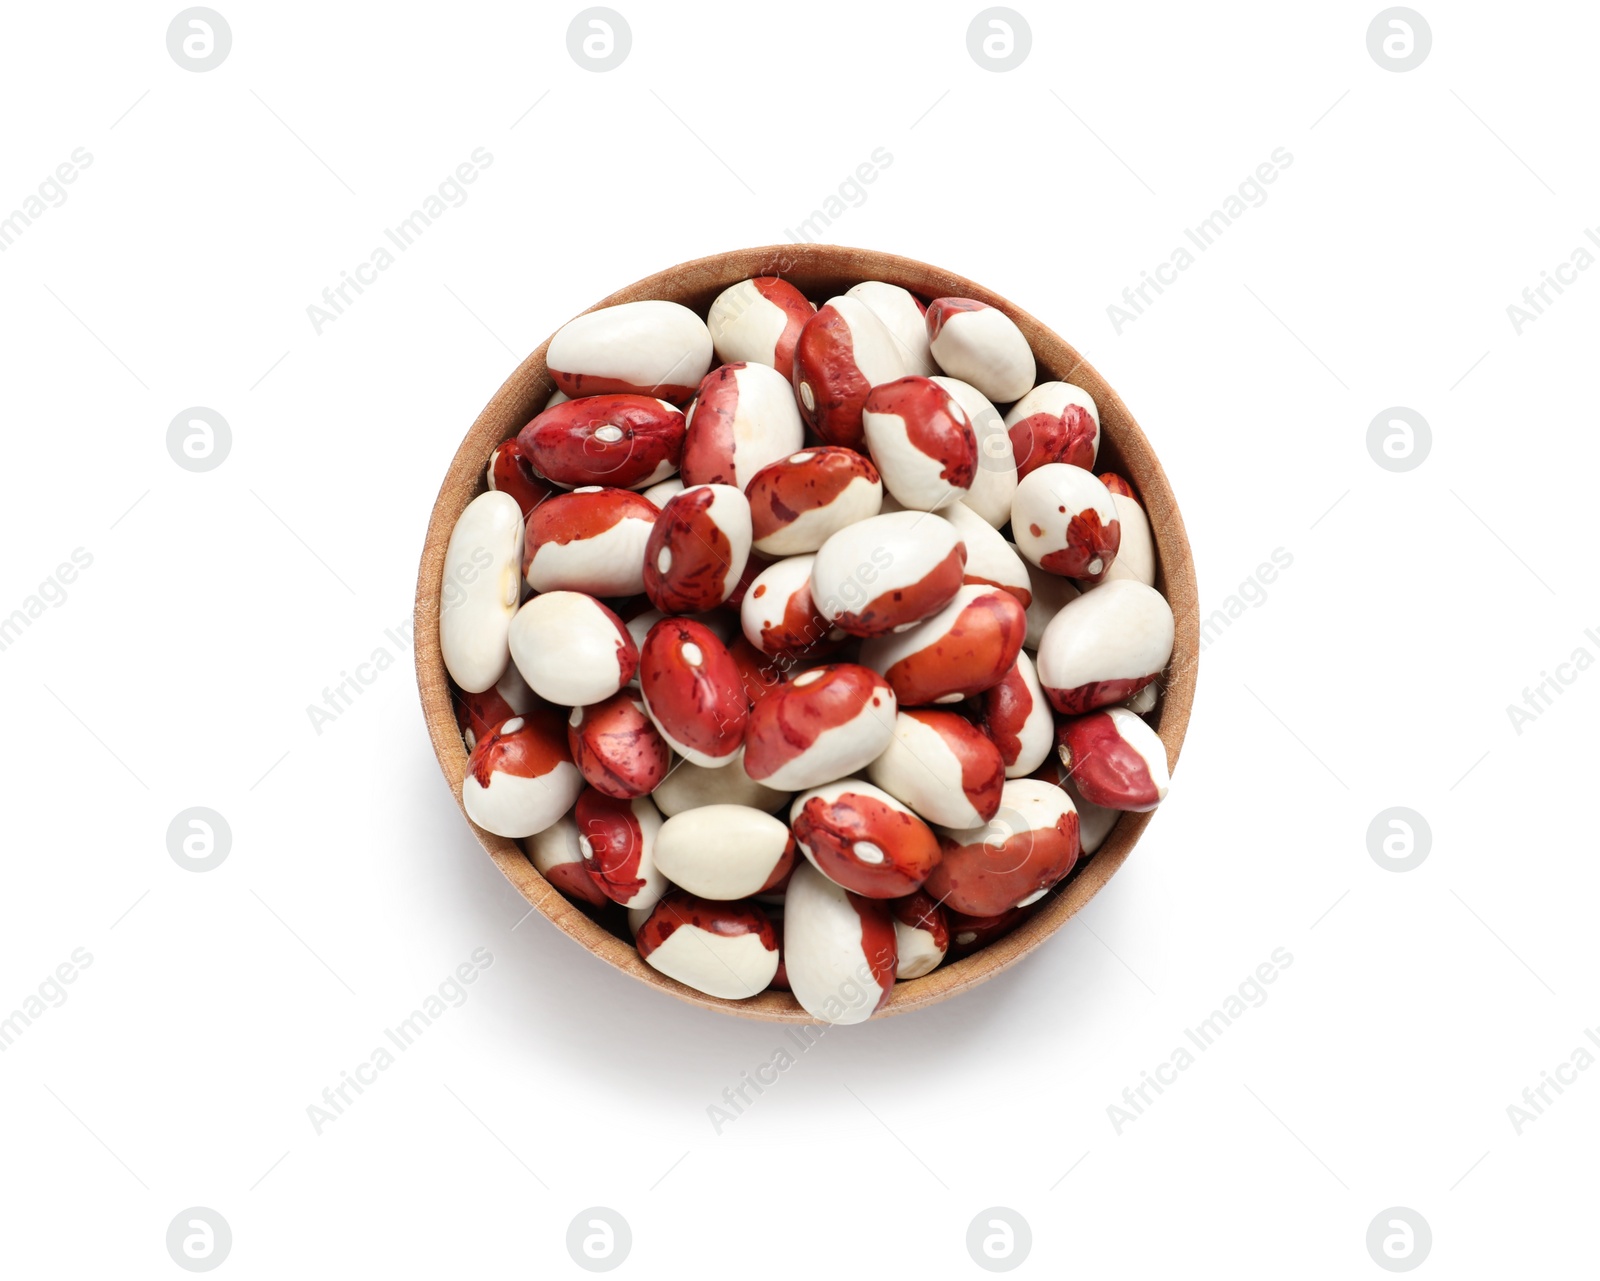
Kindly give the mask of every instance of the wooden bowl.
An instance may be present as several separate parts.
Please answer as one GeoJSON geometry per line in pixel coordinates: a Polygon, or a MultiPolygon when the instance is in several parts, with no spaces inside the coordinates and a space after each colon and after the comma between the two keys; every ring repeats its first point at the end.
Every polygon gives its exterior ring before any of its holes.
{"type": "MultiPolygon", "coordinates": [[[[1036,356],[1039,380],[1069,380],[1091,393],[1099,408],[1102,432],[1097,471],[1114,470],[1130,479],[1150,519],[1159,563],[1156,586],[1169,600],[1177,623],[1175,644],[1154,723],[1175,767],[1191,711],[1199,646],[1197,597],[1191,552],[1173,493],[1153,450],[1121,398],[1069,344],[1014,304],[969,280],[921,262],[885,253],[837,246],[807,244],[745,249],[691,261],[639,281],[594,304],[596,308],[645,299],[674,300],[704,315],[715,296],[730,284],[760,275],[781,275],[818,302],[867,279],[895,283],[927,299],[951,296],[974,298],[1004,311],[1022,328],[1036,356]]],[[[468,755],[458,730],[437,634],[443,564],[452,528],[466,505],[484,490],[487,459],[495,446],[516,434],[541,408],[555,387],[544,365],[548,339],[519,365],[473,423],[450,465],[431,516],[421,560],[415,610],[415,654],[421,699],[434,750],[459,806],[468,755]]],[[[967,958],[941,966],[926,977],[896,984],[878,1018],[922,1008],[968,990],[1017,962],[1065,924],[1123,864],[1153,815],[1126,812],[1097,851],[1016,930],[967,958]]],[[[751,1019],[798,1023],[816,1022],[787,992],[770,991],[740,1002],[712,998],[669,979],[643,962],[630,940],[610,933],[550,886],[515,842],[473,827],[476,837],[505,876],[534,907],[591,953],[630,976],[692,1004],[751,1019]]]]}

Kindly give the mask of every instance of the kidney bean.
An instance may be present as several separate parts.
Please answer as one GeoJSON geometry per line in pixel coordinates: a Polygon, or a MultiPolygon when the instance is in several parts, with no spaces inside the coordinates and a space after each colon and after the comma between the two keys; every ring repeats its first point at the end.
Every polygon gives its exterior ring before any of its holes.
{"type": "Polygon", "coordinates": [[[1080,853],[1078,818],[1071,800],[1062,789],[1033,778],[1020,778],[1006,782],[998,813],[985,825],[962,830],[940,829],[941,859],[928,878],[926,890],[956,912],[985,918],[1036,902],[1071,870],[1080,853]]]}
{"type": "Polygon", "coordinates": [[[542,704],[522,716],[513,717],[480,738],[468,759],[460,800],[469,818],[481,828],[506,838],[531,837],[551,826],[571,808],[582,788],[582,777],[570,758],[559,710],[542,704]]]}
{"type": "Polygon", "coordinates": [[[1092,470],[1098,454],[1100,427],[1098,410],[1089,392],[1065,382],[1046,382],[1035,387],[1013,405],[1004,418],[1020,480],[1047,463],[1060,463],[1092,470]]]}
{"type": "Polygon", "coordinates": [[[1170,783],[1166,750],[1158,735],[1143,719],[1125,708],[1114,707],[1065,720],[1058,729],[1058,749],[1061,761],[1079,792],[1088,800],[1109,809],[1138,812],[1155,809],[1166,796],[1170,783]]]}
{"type": "Polygon", "coordinates": [[[609,394],[568,401],[553,409],[546,409],[523,427],[517,438],[517,447],[540,477],[566,488],[602,485],[625,489],[642,489],[661,482],[676,472],[684,449],[686,427],[683,413],[667,401],[643,395],[609,394]]]}
{"type": "Polygon", "coordinates": [[[878,471],[867,458],[851,449],[828,446],[799,451],[762,468],[745,489],[752,508],[753,547],[765,555],[784,556],[816,551],[832,534],[879,513],[884,491],[878,471]]]}
{"type": "Polygon", "coordinates": [[[740,749],[750,712],[739,674],[726,647],[706,626],[691,619],[665,618],[651,628],[641,652],[640,685],[648,713],[670,748],[698,765],[713,767],[729,764],[740,749]]]}
{"type": "Polygon", "coordinates": [[[774,367],[786,380],[792,376],[794,349],[804,324],[817,310],[794,285],[777,277],[759,277],[729,286],[712,302],[706,322],[719,360],[726,362],[752,362],[774,367]]]}
{"type": "Polygon", "coordinates": [[[866,1020],[887,1002],[895,980],[897,949],[893,918],[884,903],[850,893],[806,864],[797,866],[784,900],[784,966],[790,987],[799,1004],[814,1017],[831,1024],[855,1024],[866,1020]]]}
{"type": "Polygon", "coordinates": [[[927,309],[926,320],[932,356],[945,374],[971,384],[995,404],[1016,401],[1033,386],[1036,369],[1033,354],[1025,337],[1014,322],[1001,311],[971,299],[943,298],[934,300],[927,309]]]}
{"type": "Polygon", "coordinates": [[[742,492],[761,469],[801,448],[805,434],[790,381],[769,365],[756,363],[734,363],[715,368],[703,381],[689,416],[682,460],[683,479],[687,485],[710,484],[732,485],[742,492]]]}
{"type": "Polygon", "coordinates": [[[937,515],[919,512],[898,512],[865,519],[831,536],[817,552],[812,571],[812,599],[823,616],[852,636],[873,637],[895,632],[931,616],[947,606],[960,588],[967,552],[956,529],[937,515]]]}
{"type": "Polygon", "coordinates": [[[927,377],[908,376],[872,388],[863,404],[862,419],[866,443],[886,487],[905,508],[932,512],[966,496],[977,470],[977,439],[966,410],[949,392],[927,377]]]}
{"type": "Polygon", "coordinates": [[[667,775],[672,754],[645,712],[642,697],[630,689],[621,691],[595,705],[574,707],[568,720],[568,746],[575,763],[589,785],[605,795],[626,799],[652,793],[667,775]]]}
{"type": "Polygon", "coordinates": [[[751,709],[745,740],[744,767],[751,777],[769,786],[794,791],[835,780],[865,766],[886,748],[894,732],[896,700],[884,678],[858,664],[842,663],[812,668],[781,684],[751,709]]]}
{"type": "Polygon", "coordinates": [[[509,661],[509,624],[522,601],[516,569],[524,555],[523,519],[517,501],[508,494],[488,491],[470,502],[455,523],[444,557],[439,620],[440,647],[445,667],[457,686],[470,693],[480,693],[497,684],[509,661]]]}
{"type": "Polygon", "coordinates": [[[575,590],[597,597],[625,597],[644,593],[644,552],[660,510],[639,495],[623,489],[588,487],[547,499],[528,516],[523,570],[528,586],[535,591],[575,590]]]}
{"type": "Polygon", "coordinates": [[[1050,623],[1040,640],[1036,663],[1038,679],[1056,710],[1072,716],[1123,701],[1153,681],[1171,657],[1175,631],[1171,607],[1157,591],[1133,580],[1119,580],[1090,590],[1064,607],[1050,623]]]}
{"type": "Polygon", "coordinates": [[[862,646],[861,662],[884,675],[903,707],[956,702],[988,689],[1002,680],[1015,662],[1026,633],[1025,612],[1014,596],[1000,589],[986,586],[963,586],[940,612],[900,633],[875,638],[862,646]]]}
{"type": "Polygon", "coordinates": [[[869,781],[899,800],[930,824],[961,828],[979,825],[993,818],[999,807],[1006,773],[999,748],[985,734],[956,712],[911,709],[898,712],[894,735],[887,748],[867,767],[869,781]]]}
{"type": "Polygon", "coordinates": [[[749,558],[751,541],[750,508],[742,492],[728,485],[694,485],[668,501],[658,516],[644,552],[643,574],[646,592],[657,608],[669,614],[701,613],[712,609],[732,596],[749,558]]]}
{"type": "Polygon", "coordinates": [[[633,677],[638,665],[638,652],[632,637],[616,614],[591,596],[572,591],[550,591],[529,598],[512,621],[509,641],[514,663],[535,693],[550,702],[571,707],[597,703],[619,692],[633,677]]]}
{"type": "Polygon", "coordinates": [[[581,315],[566,324],[549,340],[545,364],[560,390],[575,399],[609,393],[624,393],[657,396],[679,405],[687,401],[710,367],[713,342],[704,322],[693,311],[675,302],[648,300],[614,305],[581,315]]]}
{"type": "Polygon", "coordinates": [[[864,440],[862,410],[871,388],[908,374],[908,362],[886,327],[860,299],[842,295],[830,299],[803,327],[795,349],[792,379],[803,418],[825,443],[861,450],[864,440]]]}
{"type": "Polygon", "coordinates": [[[801,852],[818,871],[850,891],[876,900],[905,896],[922,885],[940,859],[939,844],[931,829],[905,805],[878,787],[858,779],[847,778],[801,793],[790,805],[790,826],[801,852]]]}

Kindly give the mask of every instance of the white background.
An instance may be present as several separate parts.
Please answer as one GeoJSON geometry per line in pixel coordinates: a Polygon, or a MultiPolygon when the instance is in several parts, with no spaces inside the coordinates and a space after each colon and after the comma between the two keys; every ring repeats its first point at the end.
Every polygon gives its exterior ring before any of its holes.
{"type": "Polygon", "coordinates": [[[1592,5],[1425,5],[1434,47],[1416,71],[1387,72],[1366,51],[1372,3],[1026,7],[1033,51],[1014,72],[982,70],[965,45],[977,4],[621,5],[633,32],[629,59],[597,75],[567,53],[572,6],[218,4],[234,35],[228,60],[203,75],[176,66],[164,43],[175,5],[13,6],[0,56],[0,214],[17,206],[80,145],[93,163],[0,257],[0,392],[6,483],[0,616],[18,607],[80,546],[94,562],[1,656],[7,789],[0,1013],[18,1007],[78,947],[94,960],[0,1056],[2,1269],[11,1277],[181,1276],[163,1241],[180,1209],[215,1208],[235,1238],[221,1275],[579,1276],[564,1243],[569,1220],[593,1204],[625,1215],[635,1243],[622,1272],[979,1276],[963,1241],[978,1211],[1009,1206],[1032,1225],[1025,1275],[1381,1276],[1364,1241],[1378,1211],[1409,1206],[1432,1226],[1424,1275],[1500,1277],[1589,1268],[1600,1069],[1586,1072],[1518,1135],[1506,1110],[1600,1023],[1594,948],[1595,837],[1572,813],[1589,791],[1599,674],[1587,672],[1518,734],[1505,710],[1600,627],[1592,567],[1598,271],[1588,271],[1518,336],[1505,310],[1600,225],[1592,5]],[[1175,790],[1128,865],[1044,950],[975,993],[909,1017],[831,1032],[720,1135],[706,1109],[783,1045],[781,1030],[683,1007],[590,960],[526,908],[481,852],[445,788],[426,739],[408,654],[387,631],[407,622],[423,530],[443,470],[474,415],[527,350],[597,297],[681,259],[783,238],[880,146],[893,161],[826,238],[927,259],[996,288],[1077,344],[1121,392],[1159,451],[1183,506],[1209,611],[1282,547],[1294,564],[1208,648],[1175,790]],[[320,336],[305,312],[478,146],[494,161],[449,213],[320,336]],[[1294,163],[1208,253],[1119,336],[1106,309],[1280,146],[1294,163]],[[494,962],[447,1015],[319,1136],[306,1111],[478,947],[494,962]],[[1106,1111],[1278,947],[1294,962],[1248,1013],[1119,1136],[1106,1111]],[[215,408],[234,434],[224,465],[195,475],[168,458],[167,425],[186,406],[215,408]],[[183,871],[166,851],[168,821],[197,804],[227,817],[233,849],[214,872],[183,871]],[[1425,416],[1434,442],[1422,466],[1396,475],[1368,456],[1367,424],[1395,404],[1425,416]],[[1432,853],[1414,872],[1386,871],[1367,852],[1368,822],[1397,804],[1426,816],[1432,853]],[[397,660],[320,735],[305,708],[378,648],[397,660]]]}

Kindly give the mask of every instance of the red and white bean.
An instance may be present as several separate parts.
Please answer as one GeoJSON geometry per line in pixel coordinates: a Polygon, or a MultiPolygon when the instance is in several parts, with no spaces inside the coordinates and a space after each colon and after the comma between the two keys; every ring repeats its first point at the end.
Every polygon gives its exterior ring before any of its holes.
{"type": "Polygon", "coordinates": [[[711,366],[712,340],[706,325],[696,313],[675,302],[649,300],[626,303],[591,311],[568,322],[549,341],[545,364],[560,391],[575,399],[611,393],[636,394],[662,398],[678,405],[686,403],[711,366]]]}
{"type": "Polygon", "coordinates": [[[830,1024],[852,1024],[866,1021],[887,1001],[895,981],[897,948],[894,919],[885,903],[848,892],[808,865],[799,865],[790,881],[784,904],[784,965],[789,986],[799,1004],[812,1016],[830,1024]]]}
{"type": "Polygon", "coordinates": [[[1109,491],[1090,471],[1068,464],[1048,463],[1022,477],[1013,501],[1012,527],[1019,551],[1027,560],[1048,572],[1092,583],[1101,582],[1119,551],[1121,529],[1116,507],[1109,491]]]}
{"type": "Polygon", "coordinates": [[[897,714],[893,739],[867,769],[868,780],[903,803],[928,823],[946,827],[965,828],[987,823],[998,812],[1006,770],[999,747],[982,731],[956,712],[910,708],[897,714]]]}
{"type": "Polygon", "coordinates": [[[940,298],[928,305],[926,322],[932,356],[945,374],[969,383],[995,404],[1016,401],[1033,386],[1037,366],[1026,338],[1016,324],[1001,311],[972,299],[940,298]]]}
{"type": "Polygon", "coordinates": [[[1040,683],[1032,659],[1024,652],[1019,654],[1013,667],[1000,682],[980,696],[981,727],[999,750],[1007,779],[1031,775],[1048,759],[1055,744],[1055,726],[1051,706],[1040,683]]]}
{"type": "Polygon", "coordinates": [[[644,553],[644,587],[652,603],[664,613],[678,614],[707,612],[729,599],[746,567],[751,547],[750,506],[741,491],[727,484],[698,484],[669,499],[658,515],[644,553]]]}
{"type": "Polygon", "coordinates": [[[511,718],[480,738],[469,756],[460,799],[469,818],[479,826],[501,837],[518,838],[533,836],[552,825],[571,809],[583,787],[583,778],[572,761],[559,709],[542,705],[524,715],[511,718]]]}
{"type": "Polygon", "coordinates": [[[654,792],[671,768],[671,752],[644,710],[642,697],[630,688],[591,706],[574,707],[568,719],[568,745],[574,761],[588,785],[609,796],[628,799],[654,792]]]}
{"type": "Polygon", "coordinates": [[[742,746],[749,710],[738,671],[725,645],[703,624],[685,618],[665,618],[651,628],[640,654],[640,687],[649,716],[672,750],[699,765],[713,767],[730,763],[742,746]]]}
{"type": "Polygon", "coordinates": [[[831,535],[818,551],[812,569],[812,598],[822,616],[853,636],[874,637],[902,630],[940,611],[952,600],[962,583],[967,549],[953,525],[934,514],[904,511],[870,517],[831,535]]]}
{"type": "Polygon", "coordinates": [[[553,484],[566,488],[598,485],[641,490],[668,478],[677,470],[683,453],[686,430],[684,413],[665,400],[643,395],[607,394],[568,401],[535,417],[520,432],[516,445],[536,473],[553,484]]]}
{"type": "Polygon", "coordinates": [[[801,852],[818,871],[851,892],[875,899],[897,898],[913,891],[925,881],[940,859],[939,843],[930,827],[902,802],[876,786],[858,779],[846,778],[800,794],[790,805],[790,825],[801,852]]]}
{"type": "Polygon", "coordinates": [[[887,328],[861,299],[842,295],[832,298],[805,324],[795,348],[792,379],[803,418],[825,443],[861,450],[864,440],[862,410],[872,388],[910,373],[909,363],[887,328]]]}
{"type": "Polygon", "coordinates": [[[705,805],[667,818],[656,839],[656,865],[671,882],[700,897],[720,901],[741,899],[765,893],[785,882],[795,863],[797,846],[785,822],[762,810],[737,804],[717,803],[705,805]]]}
{"type": "Polygon", "coordinates": [[[893,737],[897,707],[894,693],[881,675],[857,664],[842,663],[812,668],[781,684],[750,710],[743,765],[752,778],[778,790],[798,791],[837,779],[865,767],[883,751],[893,737]]]}
{"type": "Polygon", "coordinates": [[[587,487],[546,500],[528,516],[523,570],[529,588],[537,592],[572,590],[600,597],[628,597],[644,592],[644,552],[660,510],[641,496],[623,489],[587,487]]]}
{"type": "Polygon", "coordinates": [[[794,349],[804,324],[817,310],[793,284],[776,277],[759,277],[729,286],[712,302],[706,322],[719,360],[727,363],[750,362],[774,367],[785,379],[791,378],[794,349]]]}
{"type": "Polygon", "coordinates": [[[925,891],[919,890],[905,897],[891,901],[889,907],[894,921],[897,949],[896,980],[908,980],[923,977],[937,967],[944,959],[950,948],[950,933],[945,908],[925,891]]]}
{"type": "Polygon", "coordinates": [[[941,859],[927,880],[926,890],[955,911],[983,918],[1035,903],[1071,870],[1080,852],[1077,814],[1070,798],[1060,788],[1030,777],[1006,782],[998,814],[985,825],[964,830],[940,832],[941,859]]]}
{"type": "Polygon", "coordinates": [[[703,379],[689,415],[681,467],[685,485],[712,484],[732,485],[742,492],[760,469],[801,448],[805,431],[789,380],[768,364],[735,362],[715,369],[703,379]]]}
{"type": "Polygon", "coordinates": [[[862,418],[866,444],[888,491],[906,508],[930,512],[965,497],[975,477],[978,461],[976,436],[965,408],[946,390],[928,377],[908,376],[872,388],[863,405],[862,418]]]}
{"type": "Polygon", "coordinates": [[[638,665],[638,652],[633,639],[616,614],[593,597],[574,591],[550,591],[530,597],[511,622],[509,641],[512,659],[534,693],[547,701],[569,707],[585,706],[611,697],[632,680],[638,665]]]}
{"type": "Polygon", "coordinates": [[[1169,662],[1176,630],[1170,606],[1157,591],[1133,580],[1118,580],[1085,593],[1058,612],[1041,637],[1036,660],[1038,678],[1053,706],[1064,714],[1075,715],[1119,703],[1153,681],[1169,662]]]}
{"type": "Polygon", "coordinates": [[[762,908],[750,903],[714,902],[675,890],[661,899],[637,931],[636,941],[641,958],[663,974],[707,995],[730,1000],[748,998],[766,989],[775,976],[779,961],[779,945],[771,922],[762,908]]]}
{"type": "Polygon", "coordinates": [[[1145,721],[1126,708],[1114,707],[1065,720],[1057,731],[1060,760],[1079,792],[1088,800],[1105,808],[1123,811],[1146,811],[1155,809],[1166,796],[1170,783],[1165,744],[1145,721]]]}
{"type": "Polygon", "coordinates": [[[870,460],[858,452],[835,445],[803,450],[763,467],[752,479],[745,490],[752,509],[753,546],[756,551],[769,556],[786,556],[816,551],[832,534],[879,513],[883,497],[881,477],[870,460]]]}
{"type": "Polygon", "coordinates": [[[987,586],[963,586],[940,612],[902,632],[869,640],[862,647],[861,662],[884,675],[901,705],[910,706],[957,702],[985,691],[1001,681],[1016,661],[1026,634],[1025,612],[1014,596],[1001,589],[987,586]]]}
{"type": "Polygon", "coordinates": [[[1074,385],[1063,382],[1046,382],[1035,387],[1013,405],[1004,419],[1013,450],[1019,479],[1049,463],[1062,463],[1092,470],[1098,454],[1100,427],[1098,409],[1089,393],[1074,385]]]}
{"type": "Polygon", "coordinates": [[[654,843],[663,824],[659,813],[648,797],[616,798],[590,788],[578,796],[573,814],[577,826],[579,852],[590,875],[605,895],[626,908],[644,908],[655,904],[667,890],[667,882],[654,863],[654,843]]]}
{"type": "Polygon", "coordinates": [[[1009,522],[1018,476],[1011,441],[1002,417],[988,398],[969,384],[954,378],[935,376],[933,381],[950,393],[967,413],[973,427],[977,448],[977,469],[967,495],[962,501],[997,530],[1009,522]]]}
{"type": "Polygon", "coordinates": [[[524,521],[517,500],[504,492],[488,491],[470,502],[455,524],[445,553],[439,619],[440,648],[446,669],[457,686],[470,693],[486,691],[500,679],[509,661],[509,630],[522,599],[516,570],[524,558],[524,521]]]}

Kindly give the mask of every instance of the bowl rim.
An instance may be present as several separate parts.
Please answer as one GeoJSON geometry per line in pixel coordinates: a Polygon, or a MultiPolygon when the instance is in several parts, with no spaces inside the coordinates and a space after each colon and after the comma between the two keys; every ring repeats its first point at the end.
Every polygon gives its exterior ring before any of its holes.
{"type": "MultiPolygon", "coordinates": [[[[1175,771],[1192,708],[1200,650],[1199,613],[1192,551],[1170,482],[1143,432],[1116,391],[1067,341],[1009,300],[955,273],[900,255],[848,246],[800,243],[728,251],[684,262],[614,291],[581,314],[626,302],[653,298],[696,299],[700,313],[720,289],[751,277],[778,275],[793,282],[811,297],[823,297],[841,281],[879,280],[901,285],[923,298],[972,298],[1004,311],[1026,334],[1043,377],[1071,381],[1092,395],[1100,412],[1101,442],[1096,471],[1115,470],[1129,477],[1150,521],[1158,564],[1157,585],[1174,610],[1175,639],[1153,724],[1175,771]]],[[[459,809],[467,759],[439,646],[438,623],[445,551],[459,512],[484,489],[487,462],[495,446],[516,434],[555,388],[545,366],[548,337],[516,367],[474,421],[453,457],[432,508],[419,566],[414,616],[414,652],[419,692],[431,743],[459,809]]],[[[1154,814],[1124,812],[1099,847],[1014,930],[966,957],[943,964],[922,979],[897,982],[875,1019],[921,1009],[971,989],[1018,962],[1074,916],[1123,865],[1154,814]]],[[[519,842],[487,832],[466,820],[493,862],[529,904],[585,949],[631,977],[691,1004],[748,1019],[787,1023],[820,1024],[785,991],[771,990],[739,1002],[712,997],[670,979],[643,962],[632,942],[616,936],[568,900],[537,871],[519,842]]]]}

